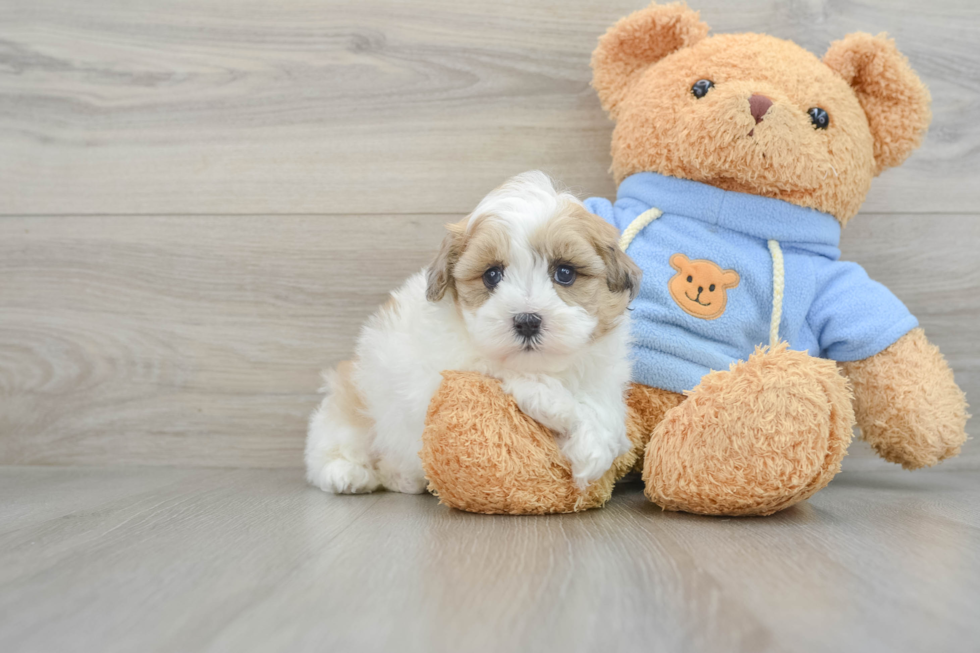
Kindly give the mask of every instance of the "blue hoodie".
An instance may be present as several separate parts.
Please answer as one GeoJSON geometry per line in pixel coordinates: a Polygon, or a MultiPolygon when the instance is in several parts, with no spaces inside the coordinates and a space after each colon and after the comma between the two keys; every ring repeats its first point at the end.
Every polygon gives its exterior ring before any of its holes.
{"type": "Polygon", "coordinates": [[[830,215],[774,199],[723,190],[696,182],[645,172],[630,176],[621,183],[615,205],[602,198],[588,198],[586,208],[623,231],[640,215],[655,207],[663,212],[636,235],[626,251],[644,272],[639,294],[633,304],[633,379],[639,383],[676,392],[691,391],[710,370],[725,370],[734,362],[747,359],[757,345],[770,343],[770,322],[774,307],[773,260],[769,240],[777,241],[782,254],[785,281],[777,336],[793,349],[838,361],[858,361],[880,352],[919,324],[916,319],[886,287],[870,279],[858,264],[839,261],[840,224],[830,215]]]}

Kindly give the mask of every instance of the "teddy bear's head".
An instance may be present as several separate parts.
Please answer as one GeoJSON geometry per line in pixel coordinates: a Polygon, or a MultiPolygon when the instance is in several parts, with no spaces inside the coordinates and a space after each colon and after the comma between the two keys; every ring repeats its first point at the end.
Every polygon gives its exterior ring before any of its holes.
{"type": "Polygon", "coordinates": [[[901,163],[919,145],[930,121],[929,94],[904,57],[884,35],[852,34],[832,44],[822,61],[792,42],[761,34],[727,34],[708,37],[708,28],[697,13],[680,4],[653,5],[619,21],[601,39],[593,57],[593,84],[605,109],[616,122],[612,146],[613,170],[617,183],[633,173],[648,171],[710,184],[725,189],[780,199],[834,215],[843,224],[858,212],[875,174],[901,163]]]}

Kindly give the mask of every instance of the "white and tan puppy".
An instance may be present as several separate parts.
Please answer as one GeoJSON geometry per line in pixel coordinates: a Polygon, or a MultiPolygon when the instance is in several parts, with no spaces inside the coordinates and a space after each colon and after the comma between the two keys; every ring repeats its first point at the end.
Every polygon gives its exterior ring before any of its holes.
{"type": "Polygon", "coordinates": [[[574,196],[556,191],[547,175],[536,171],[519,175],[488,195],[465,220],[452,225],[432,265],[411,277],[364,326],[357,342],[355,358],[327,374],[326,397],[311,417],[305,455],[308,481],[324,490],[339,493],[369,492],[381,487],[407,493],[421,493],[427,488],[419,455],[427,405],[440,384],[442,370],[477,371],[500,379],[523,412],[558,433],[560,449],[570,462],[575,482],[582,488],[605,473],[616,458],[631,448],[625,432],[625,393],[630,378],[628,304],[639,288],[641,270],[617,247],[617,229],[588,212],[574,196]]]}

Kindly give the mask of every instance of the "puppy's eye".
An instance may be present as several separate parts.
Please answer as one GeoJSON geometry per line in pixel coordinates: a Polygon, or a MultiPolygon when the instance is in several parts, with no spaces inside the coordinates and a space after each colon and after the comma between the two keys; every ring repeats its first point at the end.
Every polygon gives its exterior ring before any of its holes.
{"type": "Polygon", "coordinates": [[[712,81],[705,79],[701,79],[694,84],[691,89],[692,94],[698,99],[703,98],[714,85],[712,81]]]}
{"type": "Polygon", "coordinates": [[[716,287],[715,284],[711,284],[709,287],[709,292],[714,292],[716,287]]]}
{"type": "Polygon", "coordinates": [[[574,268],[568,265],[560,265],[555,269],[554,278],[558,284],[566,286],[571,285],[575,280],[576,276],[576,272],[574,268]]]}
{"type": "Polygon", "coordinates": [[[693,281],[693,278],[690,274],[686,279],[687,282],[690,283],[693,281]]]}
{"type": "Polygon", "coordinates": [[[497,265],[486,270],[483,275],[483,281],[486,287],[491,290],[497,285],[499,284],[503,277],[503,269],[497,265]]]}
{"type": "Polygon", "coordinates": [[[829,114],[824,109],[817,107],[807,110],[815,129],[827,129],[829,125],[829,114]]]}

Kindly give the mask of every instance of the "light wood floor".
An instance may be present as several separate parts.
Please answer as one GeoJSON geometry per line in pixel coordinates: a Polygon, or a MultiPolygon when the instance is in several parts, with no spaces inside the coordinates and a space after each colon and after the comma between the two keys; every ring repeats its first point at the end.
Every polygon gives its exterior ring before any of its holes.
{"type": "MultiPolygon", "coordinates": [[[[638,486],[622,486],[608,507],[582,515],[541,518],[484,517],[449,511],[427,496],[332,497],[304,485],[299,469],[306,418],[316,404],[320,370],[348,356],[360,324],[397,284],[432,258],[446,222],[457,220],[510,174],[544,168],[581,195],[615,196],[608,170],[611,126],[589,86],[589,54],[604,29],[648,0],[0,0],[0,466],[0,577],[0,653],[256,651],[748,651],[980,652],[980,446],[975,419],[961,456],[934,470],[906,473],[877,459],[859,440],[851,447],[843,475],[805,504],[766,519],[726,520],[663,513],[644,500],[638,486]]],[[[975,0],[689,0],[716,32],[760,31],[796,41],[817,54],[850,31],[889,32],[932,91],[934,123],[922,147],[906,164],[876,179],[863,210],[844,231],[842,251],[904,300],[949,361],[968,398],[980,403],[980,5],[975,0]]]]}
{"type": "Polygon", "coordinates": [[[183,468],[7,468],[0,468],[0,650],[10,652],[319,651],[709,651],[914,651],[951,653],[980,651],[980,485],[977,472],[845,473],[808,502],[766,519],[718,519],[663,512],[645,500],[638,484],[623,484],[606,508],[576,515],[541,517],[477,516],[450,510],[431,497],[385,493],[340,498],[306,486],[298,471],[183,468]]]}

